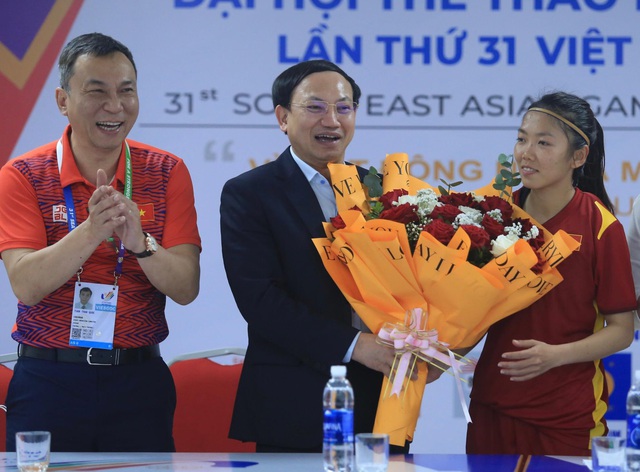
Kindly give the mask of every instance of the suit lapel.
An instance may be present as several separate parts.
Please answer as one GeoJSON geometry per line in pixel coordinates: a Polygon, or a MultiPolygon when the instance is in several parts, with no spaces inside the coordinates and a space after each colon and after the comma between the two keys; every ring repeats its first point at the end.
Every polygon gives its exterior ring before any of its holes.
{"type": "Polygon", "coordinates": [[[287,198],[307,228],[311,236],[316,237],[321,237],[325,235],[322,224],[324,217],[322,210],[314,192],[306,178],[298,166],[293,159],[288,148],[280,155],[277,161],[278,165],[278,178],[282,180],[281,187],[287,198]]]}
{"type": "MultiPolygon", "coordinates": [[[[296,211],[313,237],[324,237],[325,233],[322,224],[324,217],[321,207],[311,186],[290,153],[290,147],[279,156],[277,161],[278,167],[278,172],[277,177],[282,180],[282,189],[296,211]]],[[[361,182],[368,172],[365,168],[357,167],[361,182]]]]}

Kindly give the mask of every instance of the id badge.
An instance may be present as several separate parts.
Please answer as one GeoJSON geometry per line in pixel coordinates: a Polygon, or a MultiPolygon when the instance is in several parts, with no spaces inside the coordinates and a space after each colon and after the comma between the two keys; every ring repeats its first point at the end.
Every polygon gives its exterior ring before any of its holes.
{"type": "Polygon", "coordinates": [[[116,309],[118,294],[118,286],[94,283],[76,282],[70,332],[70,346],[109,349],[113,349],[113,343],[115,327],[116,309]]]}

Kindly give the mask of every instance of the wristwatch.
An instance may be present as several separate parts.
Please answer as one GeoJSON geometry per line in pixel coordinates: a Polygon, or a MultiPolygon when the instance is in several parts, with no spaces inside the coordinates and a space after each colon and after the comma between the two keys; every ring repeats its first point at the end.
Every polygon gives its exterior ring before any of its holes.
{"type": "Polygon", "coordinates": [[[129,250],[126,251],[138,258],[143,258],[148,257],[156,253],[158,248],[157,242],[153,236],[147,232],[143,232],[145,238],[146,250],[142,252],[138,253],[133,252],[129,250]]]}

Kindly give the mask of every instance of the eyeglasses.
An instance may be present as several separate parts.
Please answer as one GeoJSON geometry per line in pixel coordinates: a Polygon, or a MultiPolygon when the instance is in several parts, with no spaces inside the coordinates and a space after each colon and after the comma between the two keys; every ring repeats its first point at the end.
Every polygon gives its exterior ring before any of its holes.
{"type": "Polygon", "coordinates": [[[334,104],[319,100],[309,100],[302,103],[291,103],[291,105],[298,106],[304,108],[306,112],[313,114],[324,115],[328,113],[330,107],[335,107],[336,111],[339,115],[348,115],[355,111],[358,105],[357,103],[341,102],[334,104]]]}

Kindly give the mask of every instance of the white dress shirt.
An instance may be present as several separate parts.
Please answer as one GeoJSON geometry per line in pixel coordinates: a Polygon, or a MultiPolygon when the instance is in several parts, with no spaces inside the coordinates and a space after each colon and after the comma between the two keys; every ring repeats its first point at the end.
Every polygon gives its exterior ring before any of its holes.
{"type": "MultiPolygon", "coordinates": [[[[337,209],[335,195],[329,181],[316,170],[297,156],[291,146],[290,148],[291,154],[294,160],[304,174],[316,196],[324,215],[325,221],[329,222],[331,217],[337,216],[337,209]]],[[[352,308],[352,326],[362,331],[368,331],[366,326],[352,308]]],[[[360,333],[359,331],[342,361],[346,363],[350,362],[352,354],[360,333]]]]}

